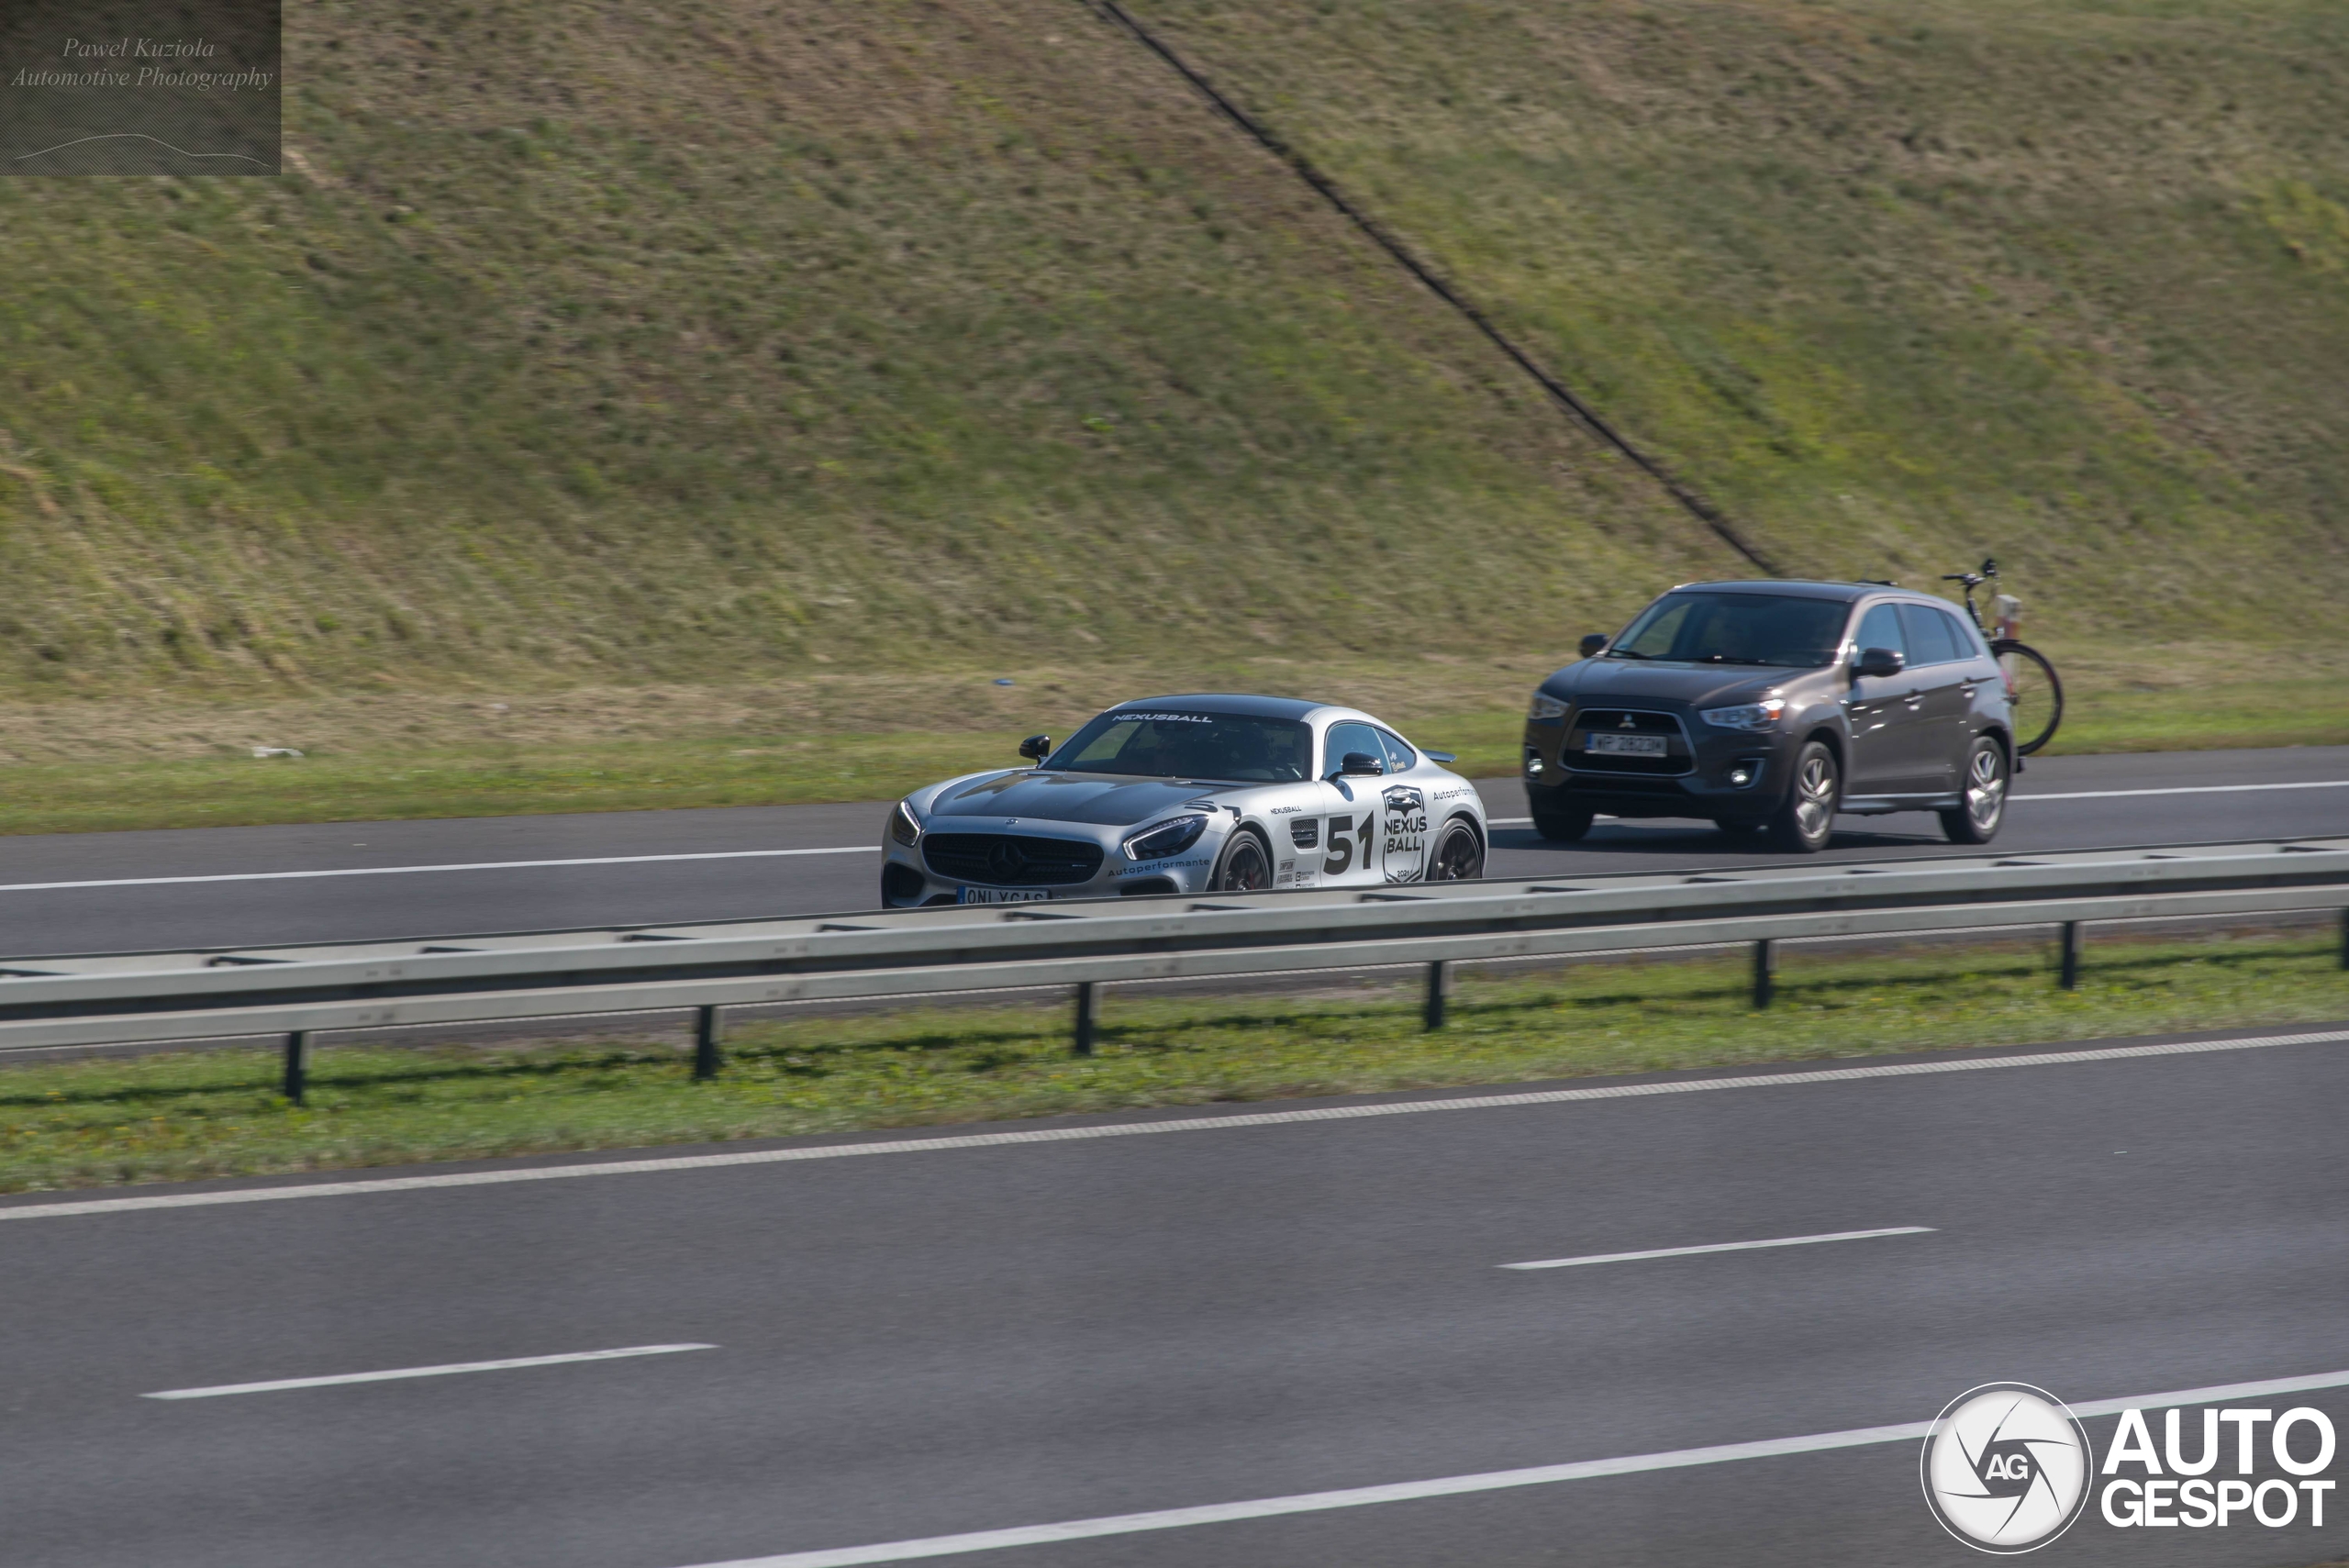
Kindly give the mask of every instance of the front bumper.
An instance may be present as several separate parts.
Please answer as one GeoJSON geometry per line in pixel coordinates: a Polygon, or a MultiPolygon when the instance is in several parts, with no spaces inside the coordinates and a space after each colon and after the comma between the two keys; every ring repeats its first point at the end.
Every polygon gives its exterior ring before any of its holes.
{"type": "Polygon", "coordinates": [[[931,820],[913,846],[902,845],[885,828],[882,840],[881,904],[885,907],[1033,902],[1206,892],[1229,830],[1214,824],[1183,853],[1163,860],[1138,862],[1127,860],[1119,845],[1136,830],[1130,826],[1090,829],[1085,825],[951,817],[931,820]],[[1044,841],[1049,847],[1029,864],[1007,870],[1006,860],[986,861],[985,848],[957,841],[954,854],[931,852],[941,841],[1006,840],[1044,841]],[[1098,863],[1087,874],[1074,875],[1071,868],[1089,851],[1098,852],[1098,863]]]}
{"type": "Polygon", "coordinates": [[[1619,817],[1766,817],[1786,792],[1796,738],[1781,730],[1753,731],[1720,729],[1704,723],[1695,714],[1659,706],[1641,712],[1673,720],[1674,729],[1661,732],[1672,747],[1663,759],[1622,759],[1594,755],[1574,741],[1583,734],[1580,710],[1553,720],[1529,720],[1524,730],[1521,773],[1535,809],[1554,811],[1587,809],[1619,817]]]}

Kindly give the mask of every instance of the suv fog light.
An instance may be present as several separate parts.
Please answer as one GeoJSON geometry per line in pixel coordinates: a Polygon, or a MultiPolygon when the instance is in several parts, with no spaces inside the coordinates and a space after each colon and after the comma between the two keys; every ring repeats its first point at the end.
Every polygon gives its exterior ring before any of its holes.
{"type": "Polygon", "coordinates": [[[1734,787],[1745,787],[1753,782],[1753,771],[1748,767],[1741,765],[1731,768],[1728,776],[1728,782],[1734,787]]]}
{"type": "Polygon", "coordinates": [[[1726,783],[1732,788],[1742,789],[1751,787],[1758,781],[1764,768],[1761,759],[1738,759],[1731,764],[1725,774],[1726,783]]]}

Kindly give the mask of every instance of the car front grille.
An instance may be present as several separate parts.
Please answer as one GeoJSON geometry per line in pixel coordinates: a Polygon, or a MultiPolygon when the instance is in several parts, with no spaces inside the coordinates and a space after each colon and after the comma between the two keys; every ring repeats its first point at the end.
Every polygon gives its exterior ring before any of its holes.
{"type": "Polygon", "coordinates": [[[1575,712],[1571,720],[1561,755],[1562,762],[1573,771],[1626,775],[1666,776],[1685,774],[1694,771],[1693,751],[1682,723],[1672,714],[1645,710],[1592,707],[1575,712]],[[1662,736],[1667,742],[1667,751],[1664,756],[1632,756],[1596,753],[1589,751],[1589,737],[1594,734],[1662,736]]]}
{"type": "Polygon", "coordinates": [[[923,858],[935,875],[963,883],[1008,886],[1071,885],[1091,880],[1104,859],[1102,848],[1092,842],[1021,835],[931,832],[922,839],[923,858]]]}

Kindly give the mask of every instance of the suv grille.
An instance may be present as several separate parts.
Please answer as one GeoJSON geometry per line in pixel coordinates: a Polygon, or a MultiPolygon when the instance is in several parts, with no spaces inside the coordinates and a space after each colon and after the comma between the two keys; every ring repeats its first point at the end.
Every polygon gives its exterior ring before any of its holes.
{"type": "Polygon", "coordinates": [[[1670,713],[1592,707],[1574,714],[1560,756],[1564,765],[1573,771],[1653,776],[1684,774],[1693,771],[1693,752],[1681,722],[1670,713]],[[1632,755],[1591,751],[1590,741],[1593,735],[1660,737],[1666,742],[1664,755],[1632,755]]]}
{"type": "Polygon", "coordinates": [[[1101,847],[1090,842],[1020,835],[932,832],[922,838],[923,860],[936,875],[963,883],[1017,886],[1068,885],[1086,882],[1097,873],[1104,858],[1101,847]]]}

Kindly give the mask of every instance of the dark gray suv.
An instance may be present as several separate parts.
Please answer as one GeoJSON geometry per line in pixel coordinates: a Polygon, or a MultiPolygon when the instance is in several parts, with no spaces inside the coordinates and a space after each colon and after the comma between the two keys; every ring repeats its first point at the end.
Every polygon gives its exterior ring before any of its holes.
{"type": "Polygon", "coordinates": [[[1570,842],[1586,835],[1595,815],[1709,818],[1731,833],[1768,832],[1782,848],[1809,853],[1827,845],[1835,813],[1936,812],[1952,842],[1985,844],[1998,829],[2013,766],[2010,709],[2001,672],[1976,627],[1942,599],[1880,584],[1818,582],[1733,582],[1682,584],[1651,603],[1616,639],[1585,638],[1583,660],[1546,678],[1534,695],[1524,737],[1524,776],[1535,826],[1546,839],[1570,842]]]}

